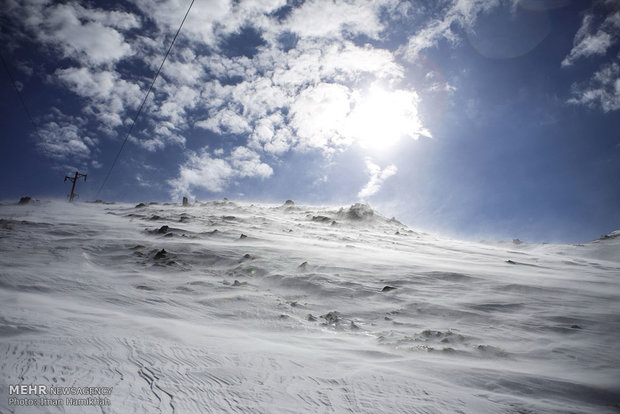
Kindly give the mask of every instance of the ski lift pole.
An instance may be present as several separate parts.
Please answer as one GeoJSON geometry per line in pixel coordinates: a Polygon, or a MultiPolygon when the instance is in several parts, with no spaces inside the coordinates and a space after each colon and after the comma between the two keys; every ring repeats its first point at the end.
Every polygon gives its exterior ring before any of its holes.
{"type": "Polygon", "coordinates": [[[84,181],[86,182],[87,174],[80,174],[77,170],[74,177],[66,176],[65,177],[64,181],[70,180],[73,183],[70,197],[69,202],[73,202],[75,194],[76,183],[80,177],[84,177],[84,181]]]}

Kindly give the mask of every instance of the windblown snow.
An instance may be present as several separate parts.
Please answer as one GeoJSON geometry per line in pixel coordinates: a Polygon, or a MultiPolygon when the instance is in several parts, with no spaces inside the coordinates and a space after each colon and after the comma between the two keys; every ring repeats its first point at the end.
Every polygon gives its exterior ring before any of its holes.
{"type": "Polygon", "coordinates": [[[0,413],[15,413],[618,413],[620,404],[620,231],[581,245],[533,244],[524,242],[480,243],[457,241],[417,232],[360,204],[340,209],[287,204],[279,206],[217,201],[189,206],[51,202],[0,206],[0,413]],[[36,383],[48,387],[112,387],[107,406],[26,406],[9,403],[10,397],[33,398],[41,396],[9,395],[11,385],[36,383]]]}

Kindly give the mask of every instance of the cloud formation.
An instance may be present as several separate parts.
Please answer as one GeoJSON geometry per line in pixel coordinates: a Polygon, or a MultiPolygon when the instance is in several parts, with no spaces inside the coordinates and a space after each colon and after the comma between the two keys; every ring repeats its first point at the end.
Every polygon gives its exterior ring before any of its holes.
{"type": "Polygon", "coordinates": [[[224,151],[215,151],[211,154],[205,149],[198,153],[190,152],[187,159],[179,168],[179,172],[177,177],[168,181],[171,188],[171,196],[175,199],[179,199],[184,196],[193,196],[196,189],[214,192],[221,192],[229,185],[232,180],[239,178],[267,178],[273,174],[273,169],[268,165],[262,162],[259,155],[250,149],[243,147],[236,147],[227,157],[222,157],[224,151]]]}
{"type": "MultiPolygon", "coordinates": [[[[506,3],[500,0],[445,0],[428,5],[397,0],[321,1],[290,2],[285,0],[251,1],[207,0],[196,2],[154,88],[130,141],[145,151],[193,148],[183,159],[178,176],[170,181],[173,193],[198,188],[218,192],[238,178],[268,178],[274,171],[266,162],[277,162],[288,153],[314,151],[327,157],[357,144],[368,151],[396,143],[402,137],[432,136],[421,118],[419,90],[454,92],[455,88],[446,82],[436,82],[422,90],[422,83],[407,79],[407,65],[418,60],[423,51],[443,41],[458,45],[462,28],[473,28],[479,16],[506,3]],[[208,150],[208,142],[195,137],[215,136],[228,140],[222,153],[208,150]],[[394,23],[406,28],[405,37],[392,31],[394,23]],[[214,177],[204,185],[197,177],[214,177]],[[249,151],[244,159],[235,147],[249,151]]],[[[85,135],[108,139],[124,135],[184,13],[188,4],[174,0],[138,0],[125,8],[116,3],[107,10],[84,3],[59,3],[48,0],[6,0],[6,13],[26,37],[63,63],[49,72],[47,81],[80,99],[85,135]]],[[[569,66],[586,57],[604,54],[617,39],[620,16],[617,12],[599,21],[587,15],[563,66],[569,66]]],[[[609,65],[597,72],[589,83],[574,85],[572,103],[599,105],[607,111],[617,107],[613,81],[615,66],[609,65]]],[[[75,152],[95,162],[97,143],[82,148],[70,139],[40,146],[55,160],[75,152]]],[[[361,194],[368,195],[381,179],[381,175],[361,194]]]]}
{"type": "Polygon", "coordinates": [[[421,29],[408,38],[407,44],[401,47],[399,51],[404,55],[407,60],[414,61],[418,59],[421,52],[426,49],[434,47],[443,39],[453,44],[460,42],[461,38],[455,33],[454,29],[457,25],[463,28],[474,26],[476,20],[479,15],[501,5],[501,0],[452,0],[454,1],[438,2],[443,9],[437,18],[431,19],[426,22],[421,29]]]}
{"type": "Polygon", "coordinates": [[[567,101],[572,104],[582,104],[592,108],[600,107],[605,112],[620,110],[620,65],[614,62],[605,64],[596,72],[595,72],[591,79],[585,83],[573,85],[573,97],[567,101]]]}
{"type": "Polygon", "coordinates": [[[396,174],[398,170],[396,166],[392,164],[382,169],[368,157],[365,159],[366,169],[370,176],[368,183],[359,191],[358,198],[363,200],[376,194],[380,189],[386,179],[396,174]]]}
{"type": "MultiPolygon", "coordinates": [[[[620,39],[620,12],[616,7],[606,8],[610,2],[596,3],[584,17],[581,25],[575,36],[572,49],[562,62],[562,67],[566,68],[574,65],[581,60],[594,57],[605,58],[611,48],[617,45],[620,39]],[[601,17],[600,8],[605,12],[601,17]]],[[[599,108],[606,112],[615,111],[620,109],[620,56],[620,52],[600,65],[588,81],[577,82],[573,83],[571,90],[572,97],[568,99],[568,103],[587,106],[591,108],[599,108]]]]}
{"type": "Polygon", "coordinates": [[[563,67],[572,66],[578,59],[594,56],[604,56],[610,47],[618,41],[620,30],[620,10],[607,16],[598,26],[595,22],[597,20],[595,15],[591,13],[586,14],[583,19],[582,24],[575,36],[574,41],[574,45],[569,54],[561,63],[563,67]]]}

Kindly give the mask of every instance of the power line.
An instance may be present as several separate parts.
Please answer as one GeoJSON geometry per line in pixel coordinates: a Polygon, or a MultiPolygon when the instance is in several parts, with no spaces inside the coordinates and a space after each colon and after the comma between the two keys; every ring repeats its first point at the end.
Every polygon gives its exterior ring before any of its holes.
{"type": "Polygon", "coordinates": [[[35,132],[39,139],[43,142],[43,139],[37,126],[32,115],[29,110],[18,87],[15,80],[12,75],[7,63],[0,52],[0,59],[18,96],[20,102],[29,119],[33,126],[35,132]]]}
{"type": "Polygon", "coordinates": [[[112,164],[102,184],[96,194],[97,197],[107,182],[114,167],[133,129],[140,114],[157,79],[181,30],[193,5],[195,0],[192,0],[178,29],[164,57],[162,62],[153,79],[137,112],[120,148],[114,159],[112,164]]]}

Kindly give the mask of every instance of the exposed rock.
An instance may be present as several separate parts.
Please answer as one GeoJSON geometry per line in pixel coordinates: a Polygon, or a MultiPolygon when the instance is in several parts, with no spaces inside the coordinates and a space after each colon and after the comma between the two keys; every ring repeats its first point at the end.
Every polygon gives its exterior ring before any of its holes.
{"type": "Polygon", "coordinates": [[[368,204],[358,203],[354,203],[348,210],[346,214],[349,219],[357,220],[361,220],[369,218],[374,215],[374,211],[368,204]]]}
{"type": "Polygon", "coordinates": [[[333,220],[328,217],[320,215],[316,216],[314,216],[312,217],[312,221],[319,222],[327,222],[333,220]]]}
{"type": "Polygon", "coordinates": [[[146,204],[142,203],[140,203],[136,205],[135,208],[142,208],[146,207],[146,204]]]}
{"type": "Polygon", "coordinates": [[[385,285],[381,291],[382,292],[388,292],[396,289],[398,288],[394,287],[386,285],[386,287],[385,285]]]}
{"type": "Polygon", "coordinates": [[[326,320],[326,324],[337,324],[340,320],[340,314],[336,311],[332,311],[324,315],[321,315],[321,319],[322,318],[326,320]]]}
{"type": "Polygon", "coordinates": [[[32,198],[28,196],[24,196],[26,197],[21,197],[18,203],[20,205],[24,205],[29,204],[33,202],[32,198]]]}
{"type": "Polygon", "coordinates": [[[157,232],[157,233],[164,234],[168,232],[169,230],[169,226],[165,225],[164,225],[162,226],[161,226],[157,232]]]}
{"type": "Polygon", "coordinates": [[[244,234],[241,234],[240,237],[240,239],[246,239],[248,236],[244,234]]]}
{"type": "Polygon", "coordinates": [[[189,206],[189,202],[187,197],[183,197],[182,203],[184,207],[185,207],[189,206]]]}
{"type": "Polygon", "coordinates": [[[154,258],[158,260],[161,259],[163,259],[167,257],[167,253],[164,248],[155,254],[154,258]]]}
{"type": "Polygon", "coordinates": [[[295,205],[294,201],[289,199],[285,201],[284,206],[293,206],[295,205]]]}
{"type": "Polygon", "coordinates": [[[308,314],[307,316],[307,320],[312,322],[317,321],[317,318],[311,314],[308,314]]]}

